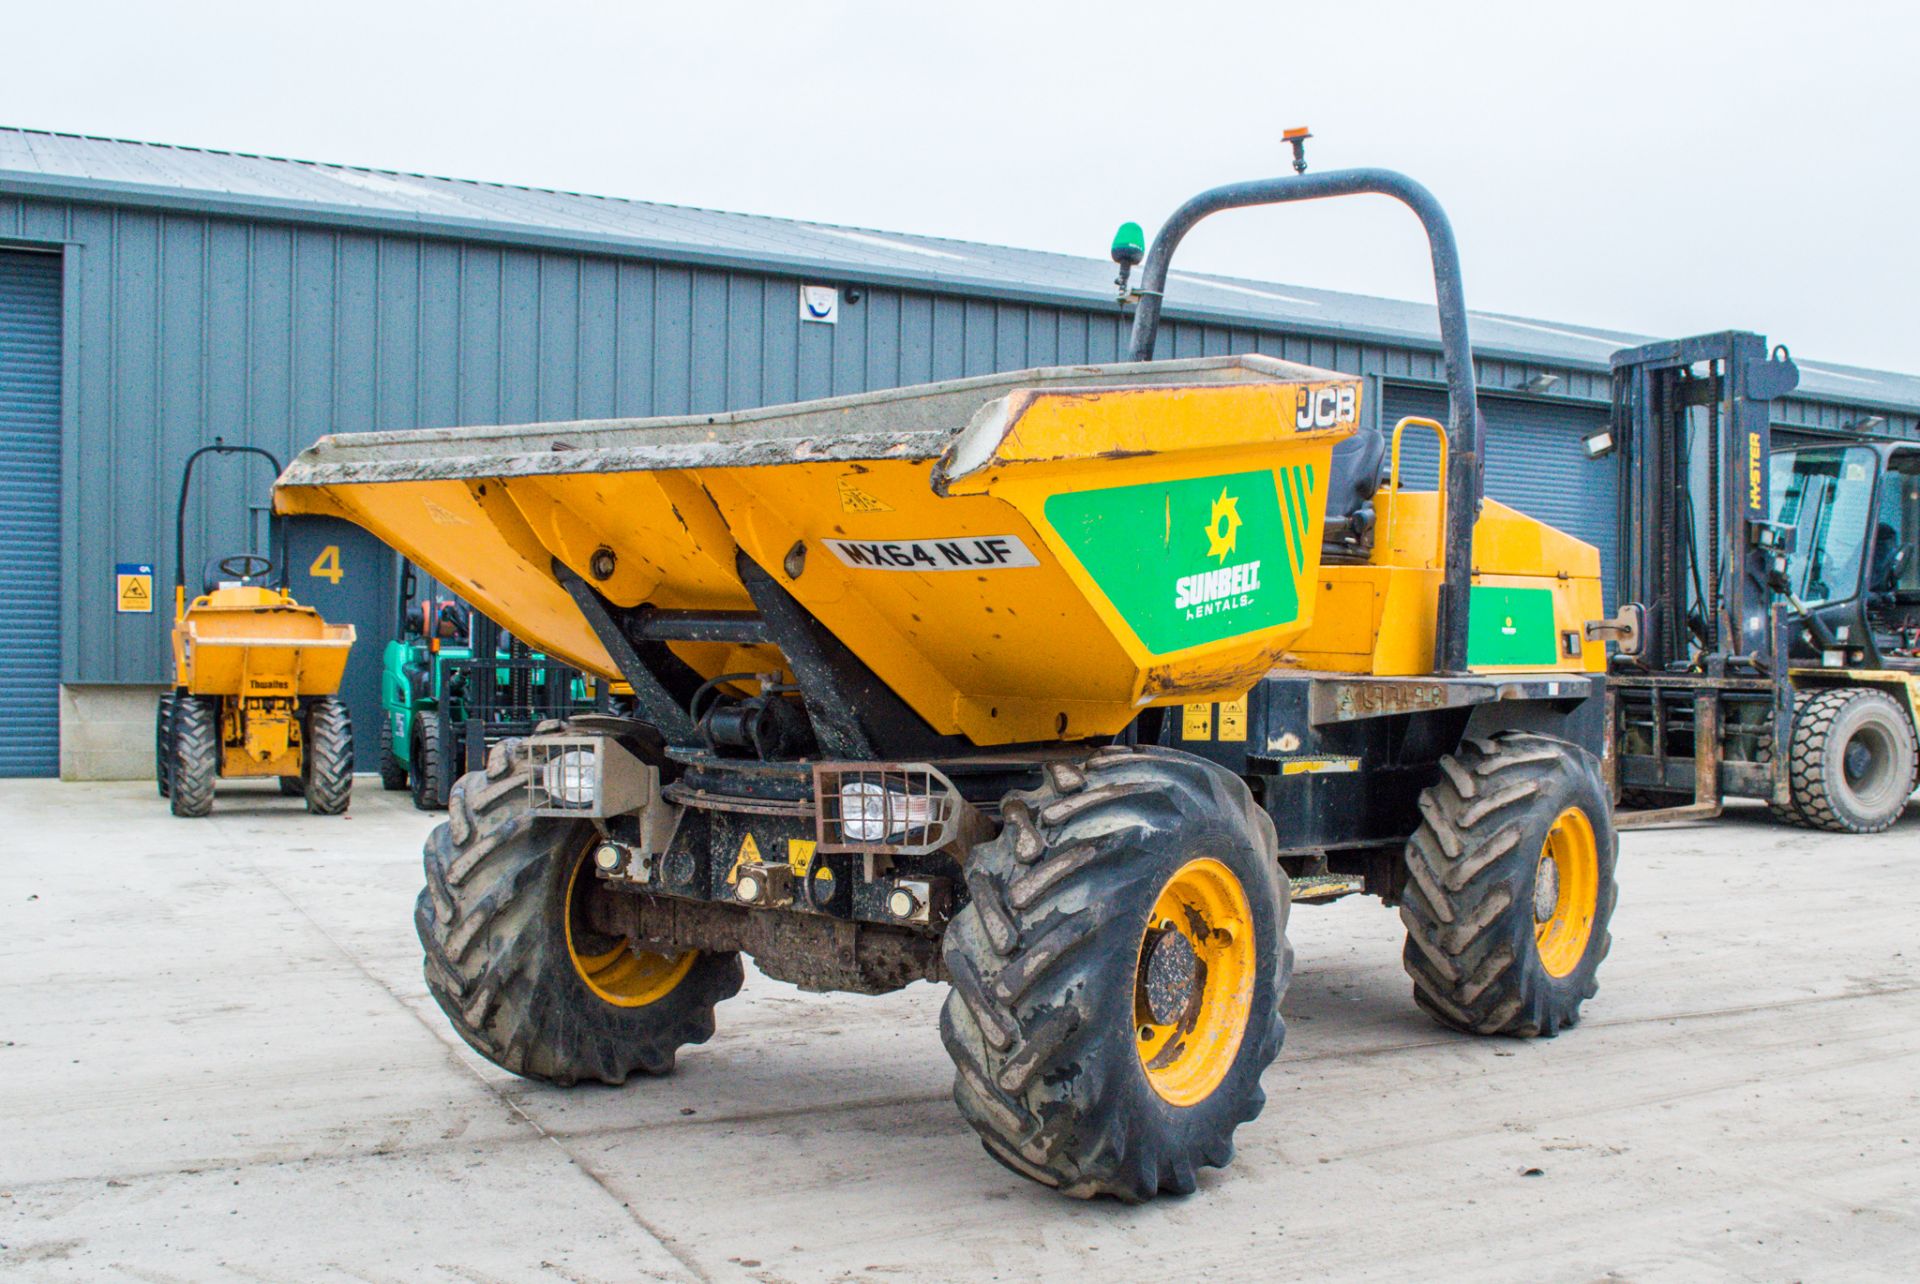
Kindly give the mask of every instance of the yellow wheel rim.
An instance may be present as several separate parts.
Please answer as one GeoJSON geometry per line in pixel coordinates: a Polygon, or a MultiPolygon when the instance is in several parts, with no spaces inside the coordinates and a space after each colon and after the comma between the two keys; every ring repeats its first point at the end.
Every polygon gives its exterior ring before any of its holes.
{"type": "Polygon", "coordinates": [[[1233,1064],[1246,1029],[1256,977],[1257,946],[1248,897],[1234,873],[1216,859],[1202,858],[1187,862],[1162,888],[1143,932],[1136,970],[1134,1017],[1136,1047],[1149,1082],[1159,1096],[1177,1106],[1191,1106],[1204,1100],[1219,1086],[1233,1064]]]}
{"type": "Polygon", "coordinates": [[[583,983],[600,999],[614,1006],[633,1008],[649,1005],[669,995],[691,970],[699,951],[689,951],[676,957],[635,949],[623,941],[614,942],[610,948],[589,953],[588,949],[608,943],[612,939],[588,927],[583,912],[584,897],[594,889],[592,876],[583,884],[580,877],[588,859],[584,852],[570,874],[566,900],[565,927],[566,945],[573,968],[583,983]]]}
{"type": "Polygon", "coordinates": [[[1570,974],[1585,955],[1596,918],[1599,882],[1597,843],[1591,822],[1583,810],[1571,806],[1556,818],[1543,843],[1536,873],[1533,899],[1536,947],[1543,969],[1556,978],[1570,974]]]}

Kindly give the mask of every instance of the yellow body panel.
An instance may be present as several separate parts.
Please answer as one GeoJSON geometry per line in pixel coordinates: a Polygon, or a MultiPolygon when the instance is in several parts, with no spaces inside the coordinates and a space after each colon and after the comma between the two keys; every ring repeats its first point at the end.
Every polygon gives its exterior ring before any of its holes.
{"type": "MultiPolygon", "coordinates": [[[[1327,564],[1319,570],[1319,622],[1298,639],[1283,662],[1288,667],[1394,676],[1415,676],[1433,671],[1435,609],[1441,575],[1439,497],[1434,493],[1385,489],[1375,498],[1377,540],[1365,564],[1327,564]]],[[[1585,639],[1585,623],[1604,616],[1598,550],[1496,501],[1486,500],[1474,530],[1472,582],[1476,589],[1541,589],[1552,594],[1552,629],[1557,640],[1573,634],[1580,640],[1574,655],[1558,644],[1553,663],[1473,663],[1474,671],[1527,673],[1563,671],[1605,672],[1605,644],[1585,639]]]]}

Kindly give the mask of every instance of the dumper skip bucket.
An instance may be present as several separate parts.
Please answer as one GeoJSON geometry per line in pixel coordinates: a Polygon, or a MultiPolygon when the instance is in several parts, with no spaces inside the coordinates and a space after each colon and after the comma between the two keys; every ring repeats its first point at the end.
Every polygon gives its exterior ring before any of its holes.
{"type": "MultiPolygon", "coordinates": [[[[751,613],[738,558],[750,558],[936,731],[988,746],[1117,733],[1146,705],[1225,698],[1244,692],[1311,623],[1331,449],[1362,422],[1358,379],[1259,356],[1028,370],[723,415],[328,436],[293,461],[275,489],[280,512],[337,515],[369,529],[534,646],[611,678],[619,671],[555,572],[562,563],[617,608],[751,613]]],[[[694,641],[668,644],[699,675],[783,670],[781,653],[761,641],[694,641]]]]}

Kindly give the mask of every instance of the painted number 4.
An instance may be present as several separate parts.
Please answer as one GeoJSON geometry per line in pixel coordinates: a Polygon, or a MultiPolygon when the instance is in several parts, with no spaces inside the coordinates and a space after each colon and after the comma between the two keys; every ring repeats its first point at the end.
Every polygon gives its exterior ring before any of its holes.
{"type": "Polygon", "coordinates": [[[329,545],[323,548],[310,567],[310,575],[315,578],[324,578],[336,586],[340,583],[344,575],[344,569],[341,563],[338,545],[329,545]]]}

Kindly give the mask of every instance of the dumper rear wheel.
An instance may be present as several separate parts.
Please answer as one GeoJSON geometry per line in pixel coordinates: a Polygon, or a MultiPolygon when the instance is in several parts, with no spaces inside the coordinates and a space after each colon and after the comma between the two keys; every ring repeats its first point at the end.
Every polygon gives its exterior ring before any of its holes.
{"type": "Polygon", "coordinates": [[[1581,1004],[1597,991],[1596,970],[1610,948],[1609,924],[1616,897],[1614,871],[1617,842],[1597,760],[1583,748],[1554,738],[1513,732],[1468,742],[1441,760],[1442,778],[1419,798],[1422,822],[1406,847],[1408,878],[1399,912],[1408,932],[1403,957],[1419,1005],[1442,1024],[1470,1033],[1549,1037],[1577,1022],[1581,1004]]]}
{"type": "Polygon", "coordinates": [[[156,750],[155,755],[157,792],[161,798],[168,798],[171,761],[171,720],[175,694],[167,691],[159,697],[156,714],[156,750]]]}
{"type": "Polygon", "coordinates": [[[486,772],[470,773],[454,784],[446,821],[433,830],[424,849],[426,884],[416,903],[415,924],[424,949],[427,987],[461,1037],[481,1056],[515,1074],[564,1086],[586,1080],[621,1085],[632,1073],[663,1074],[673,1070],[677,1049],[712,1037],[715,1005],[739,991],[744,973],[738,954],[689,951],[667,954],[642,951],[592,928],[588,905],[593,896],[619,895],[602,888],[588,860],[596,835],[590,823],[532,816],[527,776],[512,763],[508,743],[494,747],[486,772]]]}
{"type": "Polygon", "coordinates": [[[1278,1054],[1285,1030],[1277,1009],[1290,975],[1286,883],[1278,871],[1274,827],[1238,778],[1184,753],[1105,750],[1082,765],[1053,764],[1041,789],[1010,794],[1002,806],[1003,832],[973,850],[966,866],[970,900],[945,933],[944,954],[953,985],[942,1014],[942,1037],[956,1065],[955,1101],[992,1156],[1022,1175],[1078,1197],[1109,1195],[1131,1202],[1195,1190],[1198,1169],[1230,1162],[1235,1130],[1265,1105],[1259,1076],[1278,1054]]]}
{"type": "Polygon", "coordinates": [[[350,801],[353,761],[351,730],[348,712],[344,703],[332,697],[321,697],[310,703],[305,721],[302,760],[302,777],[307,810],[318,815],[339,815],[345,812],[350,801]]]}

